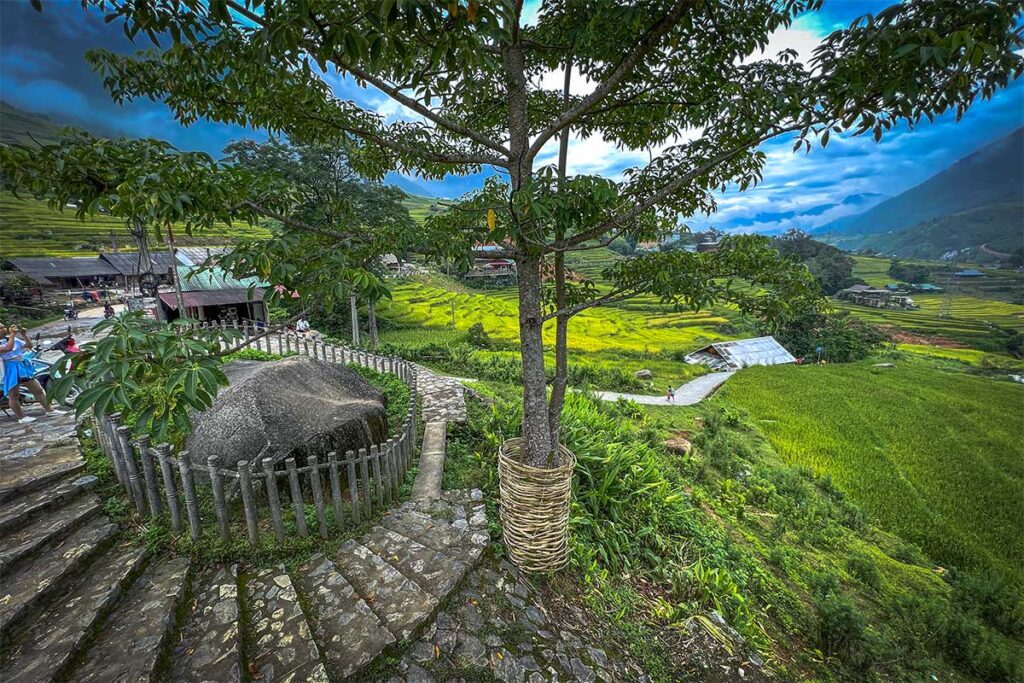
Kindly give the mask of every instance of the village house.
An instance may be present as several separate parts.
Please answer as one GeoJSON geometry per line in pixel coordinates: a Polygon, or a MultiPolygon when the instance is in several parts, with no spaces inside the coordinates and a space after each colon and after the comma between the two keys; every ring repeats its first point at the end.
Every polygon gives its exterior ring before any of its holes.
{"type": "Polygon", "coordinates": [[[159,292],[159,318],[172,321],[182,316],[202,321],[219,321],[229,323],[245,321],[266,321],[267,315],[263,301],[267,285],[254,278],[236,279],[218,267],[200,272],[192,266],[179,266],[177,270],[185,312],[179,310],[177,294],[173,289],[159,292]]]}

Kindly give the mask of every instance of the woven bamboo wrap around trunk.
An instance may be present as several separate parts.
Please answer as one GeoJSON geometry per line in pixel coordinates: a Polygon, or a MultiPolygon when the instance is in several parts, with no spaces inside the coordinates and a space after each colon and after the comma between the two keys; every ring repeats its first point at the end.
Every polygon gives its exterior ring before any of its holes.
{"type": "Polygon", "coordinates": [[[523,448],[522,439],[516,438],[503,442],[498,455],[500,503],[500,514],[505,542],[511,561],[524,571],[533,573],[550,572],[563,568],[568,561],[568,526],[572,480],[576,459],[573,453],[563,446],[559,447],[561,464],[553,468],[538,468],[522,463],[521,456],[523,448]]]}

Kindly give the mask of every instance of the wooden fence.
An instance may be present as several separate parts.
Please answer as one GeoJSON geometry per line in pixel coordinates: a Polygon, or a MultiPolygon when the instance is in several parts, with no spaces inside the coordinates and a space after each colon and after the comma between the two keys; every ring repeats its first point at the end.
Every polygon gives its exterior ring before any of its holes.
{"type": "MultiPolygon", "coordinates": [[[[298,353],[331,363],[352,363],[399,376],[410,388],[410,405],[396,437],[367,449],[310,456],[301,468],[292,457],[276,465],[262,452],[250,461],[240,461],[235,468],[222,467],[213,456],[201,464],[185,450],[175,454],[169,444],[151,445],[148,436],[132,439],[118,412],[94,421],[96,441],[112,463],[118,481],[139,515],[160,518],[167,514],[174,534],[181,534],[187,524],[192,539],[199,539],[205,526],[214,524],[222,541],[228,541],[244,527],[249,541],[255,545],[272,532],[274,540],[282,543],[291,532],[305,538],[311,533],[306,520],[306,505],[311,503],[315,516],[316,533],[327,539],[333,526],[340,531],[398,502],[399,490],[413,461],[418,433],[416,371],[412,362],[339,346],[321,340],[276,333],[259,338],[252,345],[270,353],[298,353]]],[[[248,340],[257,336],[257,331],[249,325],[236,327],[248,340]]]]}

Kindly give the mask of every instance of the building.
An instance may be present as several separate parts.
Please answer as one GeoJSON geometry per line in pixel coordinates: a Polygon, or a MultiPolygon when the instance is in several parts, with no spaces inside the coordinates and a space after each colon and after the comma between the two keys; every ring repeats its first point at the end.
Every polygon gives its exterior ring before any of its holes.
{"type": "Polygon", "coordinates": [[[267,285],[254,278],[237,279],[217,267],[200,272],[191,266],[178,266],[178,276],[181,286],[185,313],[179,312],[176,291],[161,291],[158,298],[161,319],[171,320],[184,317],[202,321],[215,320],[229,323],[246,320],[266,321],[267,317],[263,301],[267,285]]]}
{"type": "Polygon", "coordinates": [[[696,244],[696,253],[712,253],[716,252],[720,249],[721,243],[719,239],[715,241],[701,241],[696,244]]]}
{"type": "Polygon", "coordinates": [[[717,371],[728,371],[756,365],[776,365],[796,362],[796,358],[771,336],[750,339],[713,343],[685,356],[684,360],[691,364],[704,364],[717,371]]]}
{"type": "Polygon", "coordinates": [[[47,257],[35,258],[15,258],[7,261],[8,267],[33,279],[42,286],[63,289],[80,289],[109,282],[118,282],[120,271],[100,256],[87,257],[51,258],[47,257]]]}
{"type": "Polygon", "coordinates": [[[144,274],[153,273],[157,285],[170,283],[170,268],[172,261],[169,251],[153,251],[147,263],[142,263],[139,252],[104,252],[97,256],[58,258],[41,257],[37,258],[15,258],[7,261],[7,266],[32,278],[43,286],[64,289],[81,289],[96,286],[115,287],[130,290],[137,288],[144,274]]]}
{"type": "Polygon", "coordinates": [[[905,291],[873,288],[867,285],[854,285],[836,293],[835,297],[858,305],[883,309],[905,309],[914,308],[915,304],[905,291]]]}
{"type": "Polygon", "coordinates": [[[978,278],[985,277],[985,275],[982,271],[975,269],[965,269],[954,273],[954,277],[959,278],[978,278]]]}

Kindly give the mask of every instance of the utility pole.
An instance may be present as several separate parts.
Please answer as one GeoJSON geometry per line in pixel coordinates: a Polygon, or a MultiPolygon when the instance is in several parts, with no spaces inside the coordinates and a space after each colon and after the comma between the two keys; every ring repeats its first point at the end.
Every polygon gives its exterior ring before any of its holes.
{"type": "Polygon", "coordinates": [[[958,267],[958,260],[959,252],[957,251],[954,257],[951,271],[946,283],[946,288],[938,316],[944,318],[952,318],[952,308],[957,286],[956,274],[958,267]]]}
{"type": "Polygon", "coordinates": [[[168,221],[167,226],[168,243],[171,260],[171,267],[172,279],[176,295],[176,300],[180,317],[187,317],[177,268],[177,262],[176,251],[173,234],[172,225],[168,221]]]}

